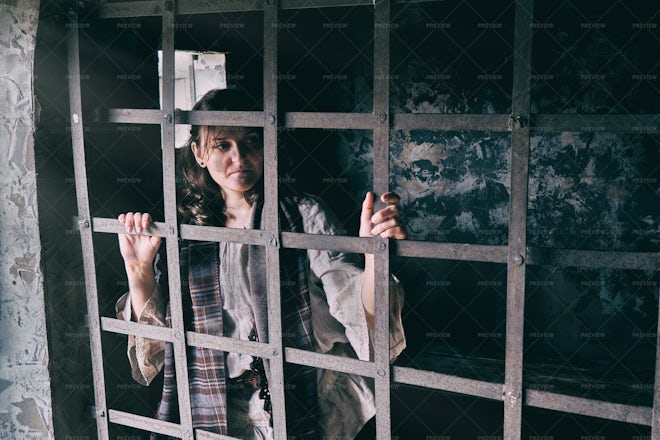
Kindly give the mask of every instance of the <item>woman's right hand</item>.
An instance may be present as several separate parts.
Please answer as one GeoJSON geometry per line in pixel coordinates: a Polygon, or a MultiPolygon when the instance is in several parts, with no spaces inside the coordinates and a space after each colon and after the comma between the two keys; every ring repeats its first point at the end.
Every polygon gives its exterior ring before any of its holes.
{"type": "MultiPolygon", "coordinates": [[[[153,262],[160,245],[160,237],[153,236],[118,234],[120,249],[124,261],[128,279],[128,283],[132,308],[132,320],[137,321],[152,293],[155,286],[155,276],[153,266],[153,262]]],[[[129,213],[119,215],[118,219],[125,227],[127,233],[140,233],[149,227],[151,220],[150,214],[137,212],[137,213],[127,212],[129,213]]]]}
{"type": "Polygon", "coordinates": [[[136,235],[126,235],[133,233],[139,234],[148,228],[152,220],[150,214],[137,212],[120,213],[118,219],[125,227],[127,234],[119,234],[119,241],[120,249],[127,271],[133,268],[138,269],[143,269],[147,267],[151,267],[156,254],[159,248],[161,238],[156,236],[136,235]]]}

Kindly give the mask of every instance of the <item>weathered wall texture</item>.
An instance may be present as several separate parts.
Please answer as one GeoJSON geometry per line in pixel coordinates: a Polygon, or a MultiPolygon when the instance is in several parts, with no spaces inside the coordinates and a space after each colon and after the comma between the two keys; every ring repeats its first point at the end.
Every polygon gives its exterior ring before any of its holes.
{"type": "Polygon", "coordinates": [[[50,381],[47,367],[49,362],[46,332],[44,293],[40,264],[41,246],[39,236],[36,181],[34,155],[34,113],[32,76],[39,5],[38,0],[0,3],[0,232],[0,410],[0,439],[38,439],[53,438],[51,409],[50,381]]]}

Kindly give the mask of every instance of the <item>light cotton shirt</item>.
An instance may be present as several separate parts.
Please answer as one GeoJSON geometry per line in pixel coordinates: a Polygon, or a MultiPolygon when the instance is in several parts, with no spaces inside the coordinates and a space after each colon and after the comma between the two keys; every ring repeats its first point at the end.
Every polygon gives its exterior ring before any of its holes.
{"type": "MultiPolygon", "coordinates": [[[[373,359],[371,336],[367,326],[361,296],[362,270],[355,262],[357,256],[337,252],[308,249],[307,253],[309,265],[310,302],[316,352],[359,358],[366,361],[373,359]]],[[[362,377],[318,368],[317,385],[322,429],[328,438],[353,438],[368,420],[375,415],[375,405],[371,383],[362,377]]],[[[233,243],[220,243],[220,281],[224,304],[223,324],[225,336],[246,340],[254,325],[246,267],[248,245],[233,243]]],[[[231,435],[243,438],[271,438],[272,434],[262,408],[263,404],[257,394],[239,397],[228,395],[228,422],[231,435]],[[236,411],[231,406],[245,409],[236,411]]],[[[165,342],[130,335],[128,343],[128,355],[134,379],[147,386],[163,366],[165,342]]],[[[339,229],[337,220],[314,197],[306,197],[298,202],[305,234],[333,234],[339,229]]],[[[390,358],[395,359],[406,346],[401,317],[403,294],[397,279],[392,276],[390,314],[390,358]]],[[[139,323],[165,326],[165,302],[157,286],[138,319],[139,323]]],[[[226,365],[229,377],[236,377],[249,368],[252,357],[228,352],[226,365]]],[[[131,320],[131,304],[126,293],[117,303],[118,319],[131,320]]]]}

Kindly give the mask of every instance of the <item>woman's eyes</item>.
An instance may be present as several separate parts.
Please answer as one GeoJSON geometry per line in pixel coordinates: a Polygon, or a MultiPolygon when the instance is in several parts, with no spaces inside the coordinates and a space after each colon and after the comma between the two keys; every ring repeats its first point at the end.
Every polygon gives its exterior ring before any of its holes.
{"type": "MultiPolygon", "coordinates": [[[[244,145],[253,149],[257,149],[261,146],[260,137],[255,135],[253,136],[249,136],[242,139],[241,143],[244,145]]],[[[223,142],[218,142],[213,145],[214,148],[219,149],[223,151],[228,151],[234,143],[227,141],[221,141],[223,142]]]]}
{"type": "Polygon", "coordinates": [[[231,147],[231,143],[227,142],[219,142],[214,145],[214,148],[220,149],[225,151],[230,149],[231,147]]]}
{"type": "Polygon", "coordinates": [[[259,137],[257,136],[250,136],[244,139],[245,144],[251,146],[257,146],[259,143],[259,137]]]}

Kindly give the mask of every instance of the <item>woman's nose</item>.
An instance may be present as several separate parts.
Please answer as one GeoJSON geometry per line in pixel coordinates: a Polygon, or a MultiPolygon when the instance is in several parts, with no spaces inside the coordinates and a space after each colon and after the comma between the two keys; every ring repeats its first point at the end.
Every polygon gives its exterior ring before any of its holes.
{"type": "Polygon", "coordinates": [[[247,156],[248,152],[247,148],[240,143],[235,143],[232,147],[231,152],[233,161],[234,160],[238,160],[245,159],[247,156]]]}

